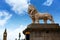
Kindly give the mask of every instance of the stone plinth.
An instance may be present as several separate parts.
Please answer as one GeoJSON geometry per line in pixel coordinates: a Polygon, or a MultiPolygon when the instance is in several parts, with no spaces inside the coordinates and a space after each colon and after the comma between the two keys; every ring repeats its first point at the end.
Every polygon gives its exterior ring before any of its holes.
{"type": "MultiPolygon", "coordinates": [[[[27,27],[23,32],[26,36],[27,37],[28,34],[29,36],[29,40],[60,40],[60,28],[58,24],[31,24],[27,26],[27,27]]],[[[26,40],[27,40],[28,39],[26,39],[26,40]]]]}

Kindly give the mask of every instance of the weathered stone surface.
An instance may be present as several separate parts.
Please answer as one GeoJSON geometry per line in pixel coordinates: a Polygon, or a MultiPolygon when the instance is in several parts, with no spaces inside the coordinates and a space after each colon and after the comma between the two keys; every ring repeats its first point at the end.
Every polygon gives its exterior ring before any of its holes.
{"type": "Polygon", "coordinates": [[[31,32],[30,36],[30,40],[60,40],[60,33],[54,32],[47,32],[49,33],[43,32],[31,32]]]}
{"type": "Polygon", "coordinates": [[[33,25],[33,23],[27,26],[29,27],[26,28],[58,28],[59,26],[59,24],[38,24],[34,23],[33,25]]]}
{"type": "Polygon", "coordinates": [[[31,24],[27,26],[27,28],[22,32],[26,35],[25,33],[27,32],[31,32],[29,34],[30,36],[30,40],[60,40],[60,28],[58,24],[31,24]]]}

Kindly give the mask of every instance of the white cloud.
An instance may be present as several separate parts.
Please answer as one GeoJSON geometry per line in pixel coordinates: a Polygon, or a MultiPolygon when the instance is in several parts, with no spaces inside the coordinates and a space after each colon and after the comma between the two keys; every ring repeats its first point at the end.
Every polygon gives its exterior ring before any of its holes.
{"type": "Polygon", "coordinates": [[[6,40],[15,40],[16,37],[18,40],[19,36],[19,31],[21,34],[21,39],[24,39],[25,37],[22,32],[23,32],[23,31],[26,27],[27,26],[19,25],[21,26],[14,30],[9,29],[11,30],[8,29],[8,39],[6,40]]]}
{"type": "Polygon", "coordinates": [[[10,14],[6,11],[0,11],[0,26],[4,26],[10,18],[11,18],[12,14],[10,14]]]}
{"type": "Polygon", "coordinates": [[[0,29],[0,40],[3,40],[3,34],[4,30],[2,29],[0,29]]]}
{"type": "Polygon", "coordinates": [[[6,4],[7,2],[12,8],[12,10],[19,14],[23,14],[21,13],[25,14],[22,12],[26,12],[29,4],[30,4],[30,0],[6,0],[6,4]]]}
{"type": "Polygon", "coordinates": [[[48,0],[44,2],[43,5],[47,6],[51,6],[53,2],[53,0],[48,0]]]}

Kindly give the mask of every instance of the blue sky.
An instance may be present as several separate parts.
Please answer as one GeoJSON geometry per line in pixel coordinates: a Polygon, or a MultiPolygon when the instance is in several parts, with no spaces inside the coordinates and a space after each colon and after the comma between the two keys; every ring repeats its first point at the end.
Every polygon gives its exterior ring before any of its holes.
{"type": "Polygon", "coordinates": [[[43,13],[47,12],[53,16],[55,23],[56,23],[60,24],[60,0],[0,0],[0,33],[1,31],[0,35],[0,39],[2,40],[4,30],[6,27],[8,34],[8,40],[15,40],[13,39],[18,38],[18,34],[20,31],[22,36],[23,35],[21,38],[24,38],[24,35],[22,33],[22,31],[26,28],[28,24],[32,23],[32,21],[27,12],[28,11],[27,8],[28,10],[28,5],[31,4],[33,4],[38,11],[42,13],[43,13]],[[10,36],[11,36],[11,37],[10,38],[10,36]]]}

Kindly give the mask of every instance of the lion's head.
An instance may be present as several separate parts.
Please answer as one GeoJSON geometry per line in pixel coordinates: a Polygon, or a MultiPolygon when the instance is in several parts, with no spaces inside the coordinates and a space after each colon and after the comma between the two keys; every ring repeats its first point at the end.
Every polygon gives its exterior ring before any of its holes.
{"type": "Polygon", "coordinates": [[[28,14],[33,17],[37,12],[37,11],[33,5],[29,5],[28,8],[28,14]]]}

